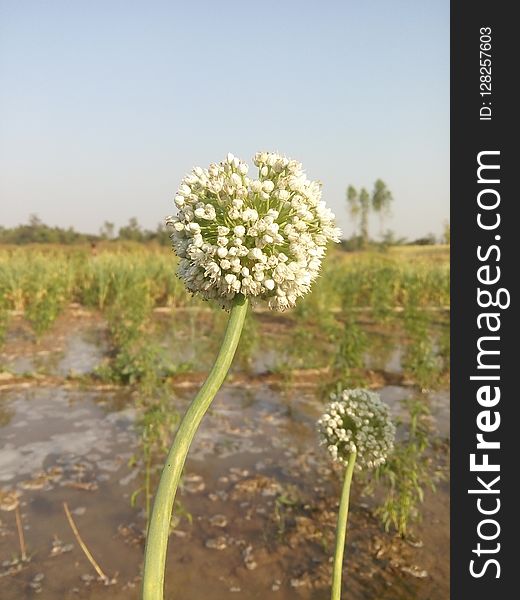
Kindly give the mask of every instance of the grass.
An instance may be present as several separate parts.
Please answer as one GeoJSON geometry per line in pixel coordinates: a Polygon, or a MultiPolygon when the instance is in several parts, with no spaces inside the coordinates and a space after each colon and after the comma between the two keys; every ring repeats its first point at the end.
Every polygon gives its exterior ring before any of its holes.
{"type": "MultiPolygon", "coordinates": [[[[124,244],[102,246],[93,256],[88,248],[51,246],[0,247],[0,289],[6,298],[9,309],[20,311],[26,309],[33,297],[45,289],[54,294],[69,293],[71,299],[86,306],[103,309],[115,301],[119,292],[130,284],[134,285],[137,281],[146,282],[151,302],[154,306],[196,306],[200,301],[192,299],[175,275],[175,258],[170,251],[160,247],[124,244]]],[[[310,295],[299,303],[296,312],[303,314],[315,309],[321,311],[342,305],[345,298],[354,306],[386,307],[391,304],[404,305],[410,287],[417,287],[422,290],[421,303],[449,304],[448,267],[448,253],[442,246],[426,253],[422,247],[400,247],[385,253],[346,253],[333,248],[326,259],[323,273],[310,295]]]]}
{"type": "MultiPolygon", "coordinates": [[[[89,248],[49,246],[0,248],[0,341],[5,333],[11,311],[22,313],[30,324],[37,340],[46,333],[69,303],[74,302],[102,313],[108,324],[112,346],[111,361],[97,372],[103,378],[120,384],[142,384],[148,381],[149,387],[170,374],[186,368],[188,362],[199,365],[203,353],[213,354],[212,343],[226,318],[222,311],[189,295],[175,273],[175,258],[170,251],[160,247],[126,244],[105,244],[93,256],[89,248]],[[165,355],[152,324],[152,310],[164,306],[176,313],[188,308],[184,317],[165,327],[185,328],[189,323],[191,342],[200,337],[202,321],[193,308],[211,314],[207,342],[198,344],[195,354],[175,365],[165,355]]],[[[284,337],[278,330],[273,342],[279,363],[271,367],[273,371],[309,368],[329,368],[332,380],[351,385],[364,383],[363,370],[373,337],[367,337],[364,327],[366,320],[388,331],[401,330],[401,343],[405,347],[403,366],[408,377],[422,388],[435,387],[448,367],[449,341],[445,307],[449,306],[449,269],[447,247],[398,247],[385,252],[346,253],[333,248],[325,262],[322,274],[309,294],[298,302],[296,309],[281,317],[290,324],[283,348],[275,346],[284,337]]],[[[242,339],[236,367],[246,372],[252,368],[255,353],[267,350],[269,341],[259,334],[256,318],[253,313],[248,319],[242,339]]],[[[270,312],[270,318],[277,320],[279,315],[270,312]]]]}
{"type": "MultiPolygon", "coordinates": [[[[346,253],[333,248],[324,264],[323,272],[310,293],[282,318],[291,323],[290,336],[273,370],[328,367],[334,379],[351,385],[363,383],[362,371],[371,348],[362,324],[367,321],[387,330],[401,329],[405,351],[403,366],[407,376],[422,388],[434,387],[448,367],[449,343],[446,308],[449,304],[449,268],[447,247],[397,247],[385,252],[346,253]]],[[[100,311],[107,321],[112,344],[111,363],[99,374],[117,383],[132,384],[163,377],[178,368],[163,357],[151,324],[152,310],[159,307],[167,307],[175,312],[185,309],[199,309],[212,315],[207,345],[209,352],[216,332],[224,323],[222,311],[189,295],[175,273],[175,258],[170,251],[160,247],[126,244],[105,244],[93,256],[89,248],[49,246],[0,247],[0,340],[4,335],[11,311],[23,313],[38,339],[45,334],[70,302],[100,311]]],[[[266,348],[267,340],[259,334],[254,313],[249,318],[242,338],[237,367],[246,371],[252,367],[254,354],[266,348]]],[[[200,337],[200,318],[190,311],[179,325],[184,329],[186,321],[191,324],[191,338],[200,337]]],[[[199,364],[201,347],[189,362],[199,364]]]]}

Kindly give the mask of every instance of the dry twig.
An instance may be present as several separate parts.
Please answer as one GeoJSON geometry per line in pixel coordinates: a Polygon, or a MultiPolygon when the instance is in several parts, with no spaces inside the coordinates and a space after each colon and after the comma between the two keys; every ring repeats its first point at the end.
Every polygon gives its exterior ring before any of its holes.
{"type": "Polygon", "coordinates": [[[15,508],[15,516],[18,535],[21,554],[21,560],[25,562],[27,559],[26,547],[21,516],[20,511],[18,503],[15,508]]]}
{"type": "Polygon", "coordinates": [[[80,547],[84,553],[88,560],[95,570],[99,576],[102,581],[106,584],[110,584],[110,579],[103,571],[92,555],[84,542],[81,537],[77,527],[73,519],[67,504],[66,502],[62,502],[67,519],[72,530],[80,547]]]}

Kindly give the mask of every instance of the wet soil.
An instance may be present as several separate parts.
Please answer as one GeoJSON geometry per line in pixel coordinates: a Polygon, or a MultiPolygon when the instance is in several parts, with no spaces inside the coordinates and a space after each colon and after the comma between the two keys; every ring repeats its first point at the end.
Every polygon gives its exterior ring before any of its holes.
{"type": "MultiPolygon", "coordinates": [[[[71,385],[69,373],[88,373],[103,360],[108,350],[103,322],[94,315],[78,310],[60,319],[53,331],[36,344],[22,322],[13,323],[0,359],[12,371],[0,383],[0,591],[1,600],[74,598],[118,600],[138,598],[146,522],[141,494],[133,507],[130,497],[144,483],[138,448],[136,392],[130,389],[71,385]],[[103,584],[83,554],[64,514],[65,501],[85,543],[112,585],[103,584]],[[20,562],[20,544],[14,507],[18,503],[29,560],[20,562]],[[46,356],[40,379],[20,376],[38,368],[36,357],[46,356]]],[[[168,556],[166,598],[222,600],[230,597],[328,599],[340,477],[317,444],[314,424],[324,405],[316,384],[287,390],[262,375],[267,360],[256,350],[251,374],[236,370],[234,378],[220,391],[195,440],[188,460],[168,556]]],[[[360,483],[355,480],[347,546],[344,597],[353,600],[443,600],[449,597],[449,500],[447,480],[425,496],[423,518],[408,541],[385,532],[373,514],[375,499],[363,496],[360,483]]],[[[433,430],[445,441],[449,436],[449,402],[446,390],[428,394],[433,416],[433,430]]],[[[417,392],[405,385],[387,385],[389,378],[379,390],[396,415],[401,414],[400,400],[417,392]]],[[[172,389],[171,410],[184,411],[199,380],[187,378],[172,389]]],[[[398,382],[399,362],[394,351],[384,365],[398,382]]],[[[436,445],[437,461],[444,469],[448,458],[447,444],[436,445]]],[[[208,340],[220,326],[207,320],[208,340]]],[[[382,367],[373,356],[374,366],[382,367]]]]}

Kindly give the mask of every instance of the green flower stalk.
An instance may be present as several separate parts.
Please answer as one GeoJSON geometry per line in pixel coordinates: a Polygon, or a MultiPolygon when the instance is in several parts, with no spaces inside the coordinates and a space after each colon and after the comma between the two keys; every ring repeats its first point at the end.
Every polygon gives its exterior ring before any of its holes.
{"type": "Polygon", "coordinates": [[[204,416],[227,374],[239,342],[248,307],[247,300],[242,296],[236,299],[230,313],[230,317],[220,350],[207,379],[197,395],[188,408],[183,417],[168,455],[161,477],[155,499],[147,536],[143,580],[143,599],[148,600],[163,598],[165,564],[172,512],[177,489],[188,452],[195,434],[204,416]]]}
{"type": "Polygon", "coordinates": [[[249,301],[264,301],[271,309],[282,310],[294,306],[297,298],[305,295],[318,275],[328,242],[339,241],[340,230],[335,226],[334,216],[321,199],[321,184],[307,179],[300,163],[277,154],[262,152],[255,155],[254,162],[258,169],[257,179],[248,177],[248,166],[230,153],[221,164],[211,164],[207,170],[197,167],[185,177],[175,197],[178,213],[166,220],[173,229],[172,237],[173,247],[179,258],[178,274],[189,290],[207,300],[213,300],[231,312],[221,347],[208,378],[182,418],[162,472],[147,533],[142,590],[142,600],[163,600],[164,577],[172,511],[179,482],[189,449],[199,425],[226,376],[234,356],[244,324],[249,301]]]}
{"type": "Polygon", "coordinates": [[[395,427],[390,419],[387,405],[381,401],[378,394],[364,389],[343,390],[343,392],[331,396],[332,401],[327,407],[325,412],[318,421],[318,430],[321,438],[320,443],[326,447],[333,461],[337,462],[346,467],[339,508],[336,533],[336,541],[333,568],[331,600],[340,600],[342,579],[344,547],[346,542],[350,492],[354,470],[373,469],[384,463],[387,457],[393,450],[395,435],[395,427]]]}
{"type": "Polygon", "coordinates": [[[334,555],[332,585],[331,596],[331,600],[339,600],[341,596],[342,570],[344,551],[346,540],[348,517],[351,484],[356,458],[356,452],[352,452],[349,457],[346,470],[341,496],[337,522],[335,551],[334,555]]]}

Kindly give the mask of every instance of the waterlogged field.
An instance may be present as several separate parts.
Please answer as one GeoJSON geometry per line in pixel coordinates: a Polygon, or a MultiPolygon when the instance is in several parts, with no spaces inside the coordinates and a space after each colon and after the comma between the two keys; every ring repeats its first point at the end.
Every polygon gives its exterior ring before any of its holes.
{"type": "MultiPolygon", "coordinates": [[[[432,600],[448,598],[449,325],[449,272],[447,247],[401,247],[378,253],[330,252],[315,288],[291,311],[281,314],[258,308],[251,310],[231,373],[203,423],[189,457],[173,522],[167,574],[168,599],[245,597],[328,599],[340,475],[317,443],[315,423],[338,380],[345,387],[364,386],[380,391],[398,423],[398,443],[391,461],[371,479],[354,481],[344,594],[346,599],[432,600]]],[[[138,598],[144,537],[154,486],[176,423],[210,367],[226,323],[226,313],[189,296],[174,274],[176,260],[168,249],[106,245],[93,255],[90,248],[32,247],[0,249],[0,593],[1,599],[39,598],[138,598]],[[105,586],[80,547],[80,537],[111,584],[105,586]],[[65,511],[64,502],[77,529],[73,532],[65,511]]]]}

